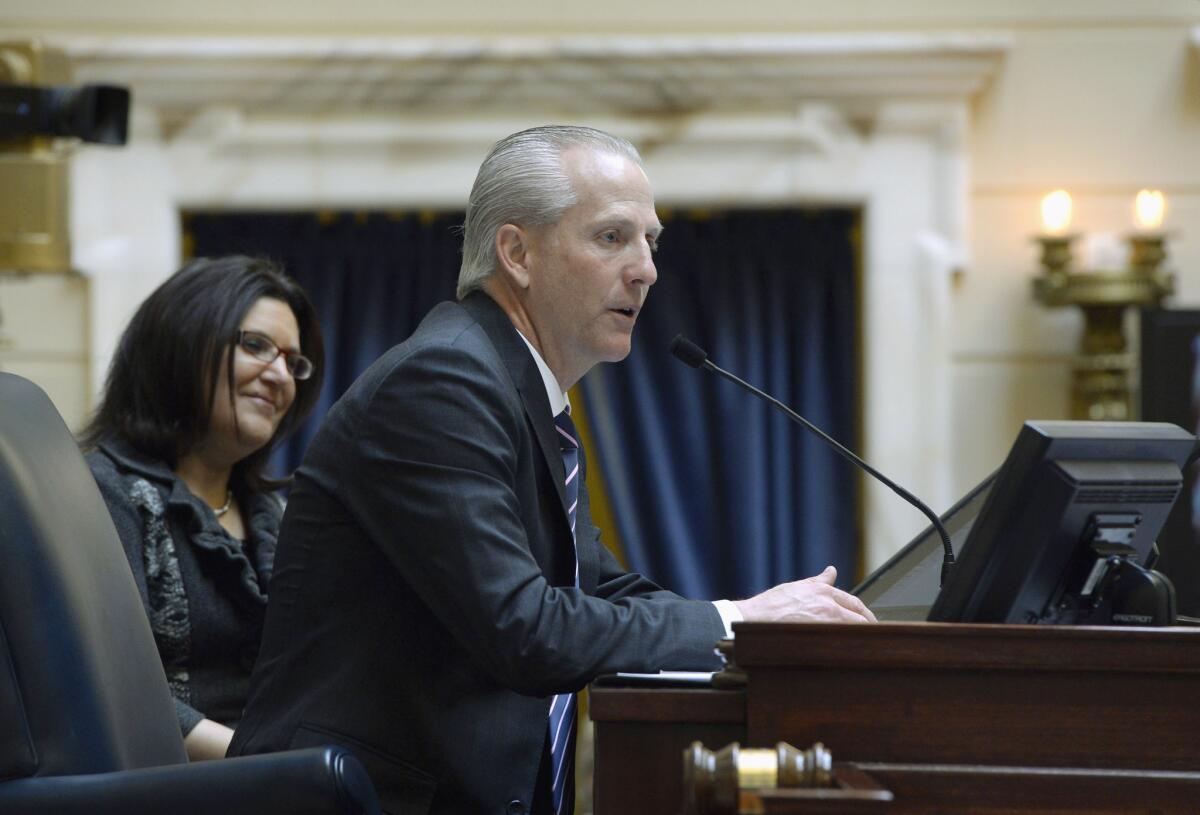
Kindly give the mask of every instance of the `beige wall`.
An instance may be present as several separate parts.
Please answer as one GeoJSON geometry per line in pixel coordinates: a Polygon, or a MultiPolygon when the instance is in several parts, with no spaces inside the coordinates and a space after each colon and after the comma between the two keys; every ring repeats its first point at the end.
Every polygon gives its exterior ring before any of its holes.
{"type": "Polygon", "coordinates": [[[653,4],[637,0],[521,0],[502,4],[487,0],[461,0],[451,3],[396,2],[383,4],[377,0],[344,0],[333,6],[323,0],[211,0],[201,3],[190,0],[108,0],[102,4],[85,0],[1,0],[0,21],[15,30],[89,30],[97,32],[245,33],[358,34],[373,36],[433,34],[517,34],[567,32],[579,34],[640,33],[648,36],[678,32],[752,33],[802,30],[997,27],[1037,29],[1056,25],[1067,28],[1090,23],[1113,26],[1148,20],[1164,23],[1192,23],[1198,14],[1194,0],[956,0],[845,0],[757,0],[733,5],[727,0],[662,0],[653,4]]]}
{"type": "MultiPolygon", "coordinates": [[[[972,119],[971,265],[957,289],[954,333],[956,481],[963,489],[1000,462],[1012,435],[1024,418],[1066,416],[1070,352],[1075,349],[1082,320],[1074,310],[1049,312],[1032,303],[1028,280],[1037,263],[1037,250],[1029,239],[1040,228],[1039,197],[1058,186],[1073,192],[1076,231],[1125,235],[1132,229],[1132,198],[1141,187],[1158,187],[1169,195],[1170,263],[1179,273],[1176,306],[1200,306],[1200,83],[1200,60],[1188,25],[1143,23],[1135,26],[1028,27],[1018,30],[1002,71],[975,103],[972,119]]],[[[1200,16],[1200,4],[1191,4],[1193,17],[1200,16]]]]}
{"type": "Polygon", "coordinates": [[[91,402],[88,354],[89,287],[87,278],[80,276],[43,275],[22,277],[0,275],[0,370],[18,374],[34,381],[44,389],[72,428],[79,427],[91,402]]]}

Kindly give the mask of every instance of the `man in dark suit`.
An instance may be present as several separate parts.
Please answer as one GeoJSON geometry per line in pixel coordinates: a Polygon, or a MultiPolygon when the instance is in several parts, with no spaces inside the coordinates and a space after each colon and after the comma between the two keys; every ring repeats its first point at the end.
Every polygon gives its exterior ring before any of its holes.
{"type": "Polygon", "coordinates": [[[638,312],[657,276],[651,255],[661,228],[639,156],[629,143],[587,128],[536,128],[500,141],[482,165],[468,204],[458,302],[437,305],[411,337],[378,360],[331,410],[297,474],[281,532],[263,639],[248,706],[229,753],[237,755],[334,742],[352,748],[370,771],[387,812],[506,813],[571,811],[574,693],[599,673],[716,668],[712,647],[736,619],[869,620],[872,616],[856,599],[834,588],[832,570],[737,603],[687,601],[620,567],[601,543],[589,515],[583,456],[570,422],[565,391],[596,363],[625,358],[638,312]]]}

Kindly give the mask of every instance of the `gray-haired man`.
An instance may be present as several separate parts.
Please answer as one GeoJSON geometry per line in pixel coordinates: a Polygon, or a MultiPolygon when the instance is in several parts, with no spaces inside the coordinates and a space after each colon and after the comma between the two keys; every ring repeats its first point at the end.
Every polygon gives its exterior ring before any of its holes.
{"type": "Polygon", "coordinates": [[[713,645],[735,619],[870,620],[872,615],[856,599],[834,588],[832,570],[737,603],[687,601],[620,567],[601,544],[587,507],[586,467],[569,419],[566,391],[597,362],[622,360],[629,352],[634,324],[657,275],[652,256],[661,228],[637,150],[623,140],[586,128],[547,127],[520,132],[498,143],[481,166],[468,206],[459,302],[438,305],[409,339],[389,351],[360,378],[329,414],[297,475],[282,529],[261,653],[246,714],[230,751],[241,754],[326,743],[345,744],[364,761],[389,812],[501,813],[570,812],[573,693],[602,672],[714,668],[713,645]]]}

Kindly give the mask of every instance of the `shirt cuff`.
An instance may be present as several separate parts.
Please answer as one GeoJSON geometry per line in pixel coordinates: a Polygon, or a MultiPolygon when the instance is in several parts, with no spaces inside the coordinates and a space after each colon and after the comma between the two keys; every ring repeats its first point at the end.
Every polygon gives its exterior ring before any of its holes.
{"type": "Polygon", "coordinates": [[[744,617],[733,601],[727,600],[718,600],[712,602],[720,616],[725,629],[726,638],[733,638],[734,634],[732,628],[732,623],[743,621],[744,617]]]}

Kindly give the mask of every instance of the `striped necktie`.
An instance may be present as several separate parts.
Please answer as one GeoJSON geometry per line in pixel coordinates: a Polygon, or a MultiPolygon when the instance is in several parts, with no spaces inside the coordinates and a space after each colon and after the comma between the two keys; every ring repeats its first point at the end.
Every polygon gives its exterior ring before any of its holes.
{"type": "MultiPolygon", "coordinates": [[[[574,756],[576,713],[575,694],[562,694],[552,697],[548,721],[552,779],[552,801],[556,815],[564,815],[573,811],[574,795],[574,756]]],[[[554,418],[564,464],[567,513],[574,544],[579,491],[579,444],[574,425],[568,413],[566,409],[554,418]]],[[[574,586],[579,586],[579,564],[576,546],[574,586]]]]}

